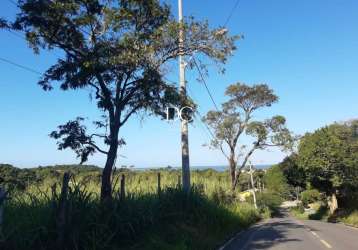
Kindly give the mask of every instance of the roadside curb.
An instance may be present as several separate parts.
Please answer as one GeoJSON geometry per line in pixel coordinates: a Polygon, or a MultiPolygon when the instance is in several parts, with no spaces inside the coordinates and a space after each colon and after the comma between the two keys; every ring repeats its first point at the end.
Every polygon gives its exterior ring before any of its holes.
{"type": "Polygon", "coordinates": [[[342,222],[336,222],[339,224],[349,227],[353,229],[358,230],[358,226],[355,225],[342,222]]]}
{"type": "Polygon", "coordinates": [[[358,230],[358,226],[356,225],[346,223],[338,221],[337,222],[333,222],[325,220],[319,220],[309,219],[305,219],[299,218],[295,216],[292,214],[290,214],[295,220],[300,221],[317,221],[329,223],[334,224],[338,224],[349,227],[353,229],[358,230]]]}
{"type": "Polygon", "coordinates": [[[216,250],[223,250],[236,238],[242,234],[242,233],[248,229],[249,228],[245,229],[244,229],[240,231],[237,233],[227,241],[219,248],[216,250]]]}
{"type": "Polygon", "coordinates": [[[256,226],[260,226],[270,219],[261,219],[255,223],[244,229],[243,229],[237,233],[233,236],[229,238],[225,242],[221,247],[217,248],[217,250],[223,250],[235,239],[245,232],[249,230],[253,227],[256,226]]]}

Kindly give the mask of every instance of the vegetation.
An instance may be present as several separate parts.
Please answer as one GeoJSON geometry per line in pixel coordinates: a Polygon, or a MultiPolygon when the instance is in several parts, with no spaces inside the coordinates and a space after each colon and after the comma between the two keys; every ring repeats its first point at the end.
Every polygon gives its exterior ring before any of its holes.
{"type": "Polygon", "coordinates": [[[341,217],[340,220],[341,221],[346,224],[358,227],[358,210],[353,210],[355,211],[352,211],[341,217]]]}
{"type": "Polygon", "coordinates": [[[351,193],[357,192],[358,184],[358,145],[357,122],[353,122],[341,124],[336,123],[318,130],[311,134],[304,135],[300,143],[298,153],[298,164],[304,169],[307,174],[307,178],[312,186],[322,192],[330,198],[329,207],[332,215],[338,207],[339,202],[338,199],[344,200],[351,193]]]}
{"type": "MultiPolygon", "coordinates": [[[[238,204],[227,207],[216,204],[207,198],[198,190],[194,188],[189,196],[178,189],[168,188],[163,190],[160,195],[150,194],[130,194],[123,200],[115,197],[111,208],[102,206],[98,199],[93,197],[90,192],[83,191],[79,185],[70,190],[68,198],[68,214],[66,218],[64,241],[61,245],[61,249],[213,249],[229,235],[236,231],[244,228],[258,220],[259,216],[251,206],[238,204]]],[[[5,205],[4,240],[1,245],[2,249],[57,249],[57,229],[54,215],[59,202],[58,196],[48,196],[44,193],[35,195],[29,193],[25,195],[15,196],[5,205]]]]}
{"type": "Polygon", "coordinates": [[[286,119],[282,116],[275,116],[269,119],[262,121],[257,121],[253,120],[253,115],[259,108],[268,107],[277,102],[278,98],[268,86],[264,84],[259,84],[251,86],[241,83],[237,83],[227,87],[225,94],[230,99],[222,105],[222,110],[218,111],[209,111],[203,119],[213,130],[215,135],[211,142],[211,146],[217,149],[220,149],[227,159],[230,169],[232,190],[235,190],[239,180],[240,175],[255,150],[264,149],[268,147],[279,146],[285,148],[290,148],[294,140],[291,135],[290,131],[285,127],[286,119]],[[253,139],[252,146],[244,145],[239,145],[239,138],[245,134],[253,139]],[[241,167],[237,168],[238,162],[242,156],[241,167]],[[250,149],[245,150],[246,147],[250,149]]]}
{"type": "Polygon", "coordinates": [[[284,176],[281,170],[278,166],[274,166],[269,168],[263,177],[263,181],[265,185],[265,189],[261,192],[257,194],[257,204],[263,213],[268,212],[270,217],[273,214],[278,214],[279,207],[284,200],[288,199],[289,192],[288,191],[288,186],[287,181],[284,176]]]}
{"type": "MultiPolygon", "coordinates": [[[[64,55],[44,73],[39,83],[44,90],[51,90],[54,83],[59,83],[62,90],[92,89],[98,107],[103,114],[101,118],[93,122],[92,133],[84,123],[86,119],[78,117],[58,127],[58,130],[51,133],[51,137],[58,140],[58,149],[72,149],[81,160],[81,163],[86,162],[89,156],[97,152],[105,154],[107,158],[101,178],[101,200],[110,200],[112,195],[111,175],[117,156],[118,149],[126,143],[120,136],[120,131],[131,116],[137,113],[162,115],[169,104],[180,106],[194,106],[179,91],[174,85],[164,80],[165,66],[180,55],[191,56],[194,52],[220,64],[224,63],[235,48],[234,43],[238,37],[230,37],[225,29],[210,29],[207,23],[189,19],[179,24],[171,13],[170,7],[158,0],[139,1],[135,0],[112,1],[114,0],[46,1],[18,0],[19,11],[14,22],[4,23],[4,20],[0,21],[0,26],[25,32],[27,41],[36,54],[42,49],[51,50],[55,48],[62,51],[64,55]],[[179,47],[179,29],[185,33],[184,41],[179,47]]],[[[184,186],[188,188],[190,184],[185,182],[184,186]]]]}
{"type": "Polygon", "coordinates": [[[12,180],[17,179],[18,186],[13,186],[10,198],[5,204],[4,234],[1,243],[2,249],[58,249],[58,241],[57,212],[60,202],[60,192],[61,188],[58,184],[64,172],[70,172],[74,175],[71,179],[69,189],[64,241],[61,245],[62,249],[214,249],[231,235],[239,230],[243,229],[255,222],[260,218],[259,214],[249,202],[239,202],[236,196],[224,190],[230,190],[230,183],[225,172],[218,172],[214,170],[196,171],[191,172],[195,186],[188,196],[180,190],[178,180],[181,171],[169,168],[165,169],[142,171],[135,171],[127,169],[120,169],[114,172],[114,190],[113,201],[110,207],[102,205],[100,201],[100,168],[93,166],[68,166],[42,167],[31,169],[18,169],[8,165],[0,165],[1,176],[8,176],[0,184],[9,186],[12,180]],[[121,196],[117,178],[124,174],[126,178],[126,195],[124,200],[121,196]],[[162,188],[159,194],[157,188],[157,173],[161,173],[162,188]]]}
{"type": "Polygon", "coordinates": [[[358,121],[353,120],[343,123],[335,123],[319,129],[312,133],[308,133],[302,137],[299,144],[297,153],[285,158],[279,165],[283,172],[291,189],[303,191],[297,196],[302,201],[302,205],[307,208],[309,207],[315,210],[314,214],[309,214],[300,208],[294,209],[293,214],[301,218],[320,219],[326,219],[329,221],[335,221],[352,222],[348,224],[358,225],[355,221],[358,205],[358,138],[358,121]]]}
{"type": "MultiPolygon", "coordinates": [[[[77,117],[60,126],[49,135],[56,140],[59,150],[72,149],[83,164],[95,153],[102,153],[107,157],[103,168],[81,165],[39,167],[32,169],[21,169],[8,165],[0,165],[0,248],[5,250],[42,249],[72,250],[101,249],[214,249],[232,234],[247,227],[261,218],[266,218],[278,212],[280,204],[285,200],[296,199],[302,201],[291,213],[300,218],[340,221],[353,225],[358,225],[358,120],[332,124],[305,135],[301,138],[296,152],[285,158],[279,165],[249,174],[244,171],[254,152],[272,147],[279,147],[284,150],[293,149],[296,140],[286,126],[286,118],[278,115],[262,120],[254,120],[256,112],[277,103],[279,97],[265,84],[247,85],[239,82],[228,86],[225,92],[227,101],[214,111],[209,111],[203,119],[213,137],[209,146],[221,150],[228,162],[229,170],[221,173],[211,169],[191,172],[183,163],[182,172],[172,168],[138,171],[126,168],[115,169],[119,149],[127,143],[122,137],[123,126],[135,115],[164,117],[168,107],[190,107],[195,110],[196,105],[186,94],[185,88],[178,88],[165,77],[172,62],[179,57],[189,59],[181,67],[196,67],[202,79],[208,63],[215,62],[220,70],[236,48],[235,43],[239,37],[230,35],[226,28],[213,29],[208,23],[187,18],[177,23],[169,5],[159,0],[81,0],[49,1],[17,0],[19,12],[12,22],[0,18],[0,28],[23,32],[30,47],[35,53],[56,49],[62,53],[57,62],[45,71],[38,83],[46,91],[52,90],[57,83],[62,90],[90,90],[90,95],[102,115],[91,122],[82,117],[77,117]]],[[[183,145],[184,153],[183,162],[188,162],[188,149],[183,145]]],[[[183,133],[182,140],[187,140],[187,134],[183,133]]]]}
{"type": "Polygon", "coordinates": [[[321,196],[320,192],[316,189],[309,189],[302,192],[301,193],[301,200],[304,206],[308,206],[308,204],[316,202],[320,200],[321,200],[321,196]]]}

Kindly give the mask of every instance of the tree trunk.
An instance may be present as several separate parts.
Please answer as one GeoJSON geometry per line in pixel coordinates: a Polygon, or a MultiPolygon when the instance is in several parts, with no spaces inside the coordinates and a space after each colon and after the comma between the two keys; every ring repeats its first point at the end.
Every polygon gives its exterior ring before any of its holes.
{"type": "Polygon", "coordinates": [[[336,196],[336,192],[333,192],[331,196],[331,199],[329,203],[330,214],[334,214],[334,213],[338,208],[338,201],[336,196]]]}
{"type": "Polygon", "coordinates": [[[235,153],[232,151],[231,150],[229,161],[230,172],[231,182],[231,187],[232,191],[235,191],[236,187],[236,170],[235,153]]]}
{"type": "MultiPolygon", "coordinates": [[[[114,166],[117,155],[118,143],[116,138],[115,143],[113,141],[108,152],[106,163],[102,173],[101,200],[102,202],[107,200],[111,200],[112,196],[112,187],[111,178],[113,167],[114,166]]],[[[115,137],[118,138],[118,137],[119,136],[115,137]]]]}
{"type": "Polygon", "coordinates": [[[67,172],[65,172],[63,178],[62,187],[59,201],[56,213],[57,213],[56,217],[57,237],[56,243],[57,245],[57,249],[64,249],[64,244],[66,232],[66,228],[68,220],[68,192],[69,188],[70,174],[67,172]]]}

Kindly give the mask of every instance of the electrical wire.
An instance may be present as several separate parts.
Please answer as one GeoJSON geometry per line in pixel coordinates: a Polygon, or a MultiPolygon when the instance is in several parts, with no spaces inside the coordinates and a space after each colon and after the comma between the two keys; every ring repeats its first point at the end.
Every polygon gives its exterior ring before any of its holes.
{"type": "Polygon", "coordinates": [[[219,111],[218,105],[216,103],[210,90],[211,89],[209,89],[203,74],[196,61],[195,58],[193,58],[194,64],[198,71],[201,79],[210,98],[213,104],[217,111],[219,111]]]}
{"type": "Polygon", "coordinates": [[[226,20],[224,24],[224,27],[228,26],[227,25],[230,21],[232,17],[240,2],[240,0],[237,0],[235,4],[230,12],[230,13],[226,20]]]}
{"type": "Polygon", "coordinates": [[[7,63],[22,69],[27,71],[38,75],[42,75],[42,73],[38,71],[27,66],[25,66],[21,64],[14,62],[5,58],[0,57],[0,60],[7,63]]]}

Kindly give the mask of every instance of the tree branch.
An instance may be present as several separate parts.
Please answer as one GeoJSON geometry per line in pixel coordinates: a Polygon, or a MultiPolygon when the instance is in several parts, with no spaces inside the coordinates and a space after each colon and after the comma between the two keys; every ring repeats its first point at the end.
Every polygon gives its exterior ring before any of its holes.
{"type": "Polygon", "coordinates": [[[89,142],[84,144],[87,144],[93,147],[99,152],[107,155],[109,153],[106,151],[101,149],[96,145],[92,142],[89,142]]]}
{"type": "Polygon", "coordinates": [[[120,123],[120,128],[123,124],[127,123],[126,122],[132,114],[134,114],[141,106],[142,105],[137,105],[137,106],[133,108],[130,112],[127,113],[125,117],[120,123]]]}

